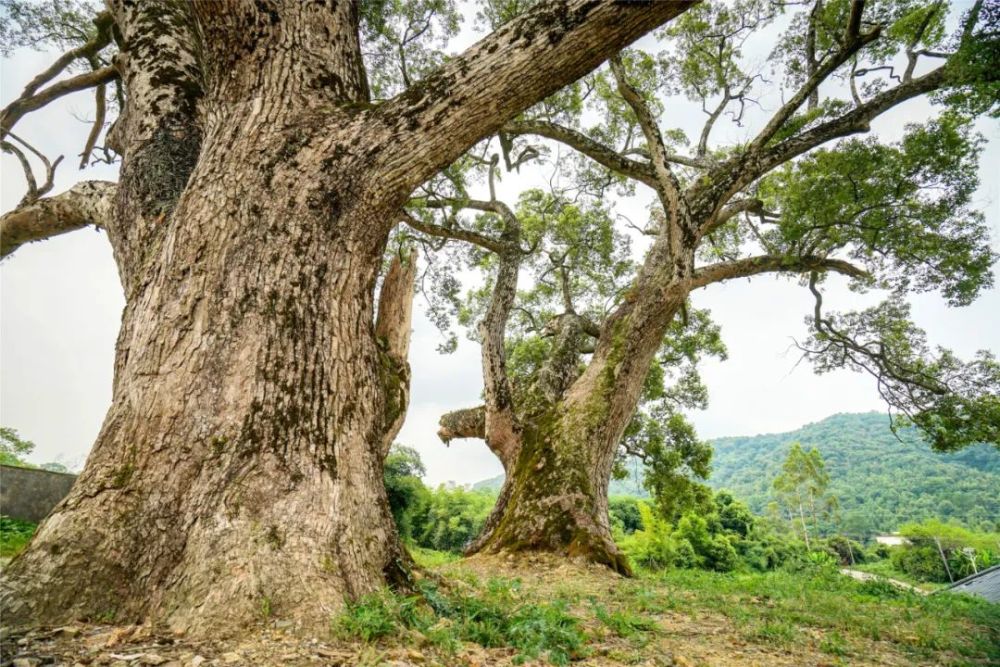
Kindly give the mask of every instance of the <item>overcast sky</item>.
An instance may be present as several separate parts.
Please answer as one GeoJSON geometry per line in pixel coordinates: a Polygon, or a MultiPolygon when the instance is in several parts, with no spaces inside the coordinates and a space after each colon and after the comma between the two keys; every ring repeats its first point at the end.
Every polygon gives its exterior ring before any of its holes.
{"type": "MultiPolygon", "coordinates": [[[[32,462],[58,461],[76,469],[82,467],[110,402],[113,354],[124,299],[109,244],[103,232],[84,230],[21,248],[0,266],[0,424],[14,428],[37,445],[32,462]]],[[[727,362],[707,361],[701,369],[712,399],[708,409],[690,415],[703,437],[787,431],[837,412],[884,410],[871,378],[846,372],[816,376],[807,363],[799,364],[791,339],[805,336],[804,316],[811,310],[812,297],[796,280],[761,277],[711,287],[694,295],[694,306],[710,309],[721,328],[730,354],[727,362]]],[[[417,296],[410,359],[413,379],[409,412],[399,440],[420,450],[431,482],[472,482],[501,473],[500,465],[481,441],[459,440],[446,447],[435,437],[438,417],[444,412],[477,404],[481,390],[479,347],[461,336],[458,351],[445,357],[434,351],[442,337],[423,315],[424,302],[417,296]]],[[[81,92],[22,119],[16,131],[49,156],[66,154],[53,192],[63,191],[79,180],[117,177],[114,166],[77,170],[75,156],[81,150],[88,127],[82,120],[92,115],[90,95],[81,92]]],[[[1000,290],[993,288],[967,308],[949,308],[936,293],[913,298],[915,321],[927,330],[932,343],[947,346],[966,358],[979,349],[1000,350],[1000,290]]],[[[990,139],[981,161],[982,184],[975,199],[992,229],[994,247],[1000,248],[1000,137],[996,121],[980,121],[979,130],[990,139]]],[[[56,54],[22,50],[0,63],[0,104],[5,105],[18,94],[28,80],[52,62],[56,54]]],[[[877,122],[873,129],[888,140],[899,135],[905,123],[929,117],[930,105],[913,100],[877,122]]],[[[0,211],[11,210],[24,192],[24,182],[17,161],[5,154],[0,163],[0,211]]],[[[877,302],[878,294],[860,296],[848,291],[839,276],[827,282],[825,302],[830,310],[856,309],[877,302]]],[[[505,180],[498,196],[513,204],[520,188],[529,187],[549,172],[544,165],[505,180]]],[[[704,118],[696,107],[671,106],[670,123],[695,136],[704,118]]],[[[634,200],[616,202],[617,210],[642,221],[650,195],[642,191],[634,200]]],[[[720,142],[744,138],[750,130],[726,124],[713,137],[720,142]]],[[[778,89],[760,102],[771,111],[780,100],[778,89]]],[[[457,50],[474,38],[467,30],[453,46],[457,50]]],[[[650,37],[641,44],[653,51],[659,50],[650,37]]]]}

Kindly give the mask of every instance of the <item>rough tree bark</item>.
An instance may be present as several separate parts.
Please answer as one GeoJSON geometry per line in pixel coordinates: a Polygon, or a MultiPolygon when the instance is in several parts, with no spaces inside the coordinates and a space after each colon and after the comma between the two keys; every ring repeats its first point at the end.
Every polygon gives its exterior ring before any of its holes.
{"type": "Polygon", "coordinates": [[[625,302],[601,327],[591,361],[581,375],[578,370],[581,339],[586,337],[577,318],[571,312],[559,318],[556,351],[539,375],[537,391],[541,408],[520,416],[518,445],[515,458],[503,462],[507,473],[498,501],[479,536],[468,548],[469,553],[526,550],[546,550],[601,563],[622,574],[630,574],[629,564],[612,540],[608,518],[607,491],[615,455],[621,436],[634,413],[646,374],[666,330],[690,289],[692,256],[679,255],[676,262],[663,262],[665,253],[669,253],[667,236],[662,236],[649,254],[643,271],[625,302]]]}
{"type": "MultiPolygon", "coordinates": [[[[251,2],[247,0],[133,3],[115,0],[110,8],[122,40],[118,70],[127,92],[127,105],[108,138],[124,159],[110,217],[102,223],[113,246],[127,300],[118,342],[112,405],[78,483],[3,574],[1,602],[5,625],[112,615],[119,621],[150,619],[199,635],[230,631],[260,621],[262,612],[295,620],[304,631],[322,630],[345,600],[407,578],[405,557],[395,532],[382,481],[382,460],[405,407],[405,307],[387,291],[413,277],[402,266],[383,292],[384,323],[375,324],[374,287],[388,233],[411,190],[524,109],[592,69],[619,48],[683,11],[688,2],[624,3],[608,0],[552,0],[509,23],[397,98],[371,106],[358,41],[358,3],[251,2]]],[[[54,232],[69,219],[59,214],[50,220],[54,232]]]]}

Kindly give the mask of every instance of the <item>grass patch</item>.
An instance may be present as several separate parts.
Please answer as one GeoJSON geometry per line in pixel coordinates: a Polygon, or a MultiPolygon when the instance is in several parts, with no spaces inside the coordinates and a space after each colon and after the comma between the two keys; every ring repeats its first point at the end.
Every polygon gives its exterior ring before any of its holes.
{"type": "Polygon", "coordinates": [[[654,631],[657,627],[655,621],[639,615],[629,610],[617,610],[609,612],[600,604],[594,603],[595,617],[617,636],[624,638],[630,638],[638,634],[654,631]]]}
{"type": "Polygon", "coordinates": [[[35,524],[14,519],[4,516],[0,516],[0,558],[11,558],[21,551],[31,538],[37,528],[35,524]]]}
{"type": "Polygon", "coordinates": [[[821,641],[819,647],[822,652],[832,655],[844,657],[850,654],[845,640],[839,632],[834,631],[825,636],[821,641]]]}
{"type": "Polygon", "coordinates": [[[536,603],[523,599],[519,594],[520,585],[517,581],[494,579],[487,582],[485,590],[464,594],[440,590],[434,582],[420,581],[420,595],[403,597],[386,592],[370,596],[348,606],[345,612],[335,620],[335,633],[342,637],[370,642],[397,634],[416,631],[427,643],[453,653],[464,642],[471,642],[487,648],[512,647],[518,652],[515,661],[543,658],[556,665],[564,665],[584,654],[586,637],[577,618],[569,614],[566,602],[559,600],[549,603],[536,603]]]}
{"type": "Polygon", "coordinates": [[[943,653],[989,661],[1000,661],[1000,606],[969,596],[949,594],[923,596],[900,590],[880,582],[859,582],[826,567],[798,572],[736,573],[722,574],[690,570],[675,570],[643,577],[683,598],[688,609],[709,610],[729,618],[752,640],[764,642],[795,643],[800,641],[799,630],[818,629],[826,633],[819,650],[832,655],[840,655],[863,649],[867,641],[888,641],[905,654],[927,659],[943,653]]]}
{"type": "Polygon", "coordinates": [[[525,570],[488,560],[454,564],[438,569],[449,585],[420,580],[418,595],[402,596],[385,593],[360,600],[334,623],[343,639],[361,640],[382,651],[416,647],[431,654],[441,664],[460,664],[467,652],[504,664],[536,660],[545,665],[594,660],[599,664],[640,664],[651,655],[674,653],[692,660],[725,660],[727,647],[753,644],[765,657],[770,653],[792,655],[803,664],[846,664],[857,658],[903,664],[951,665],[1000,664],[1000,606],[967,596],[947,594],[923,596],[876,581],[861,582],[838,573],[835,567],[808,566],[792,571],[722,573],[679,569],[658,573],[641,572],[635,579],[618,579],[598,569],[574,570],[553,558],[550,571],[539,576],[535,561],[525,570]]]}
{"type": "Polygon", "coordinates": [[[461,555],[450,552],[423,548],[415,545],[409,544],[407,549],[414,560],[420,567],[431,568],[452,563],[461,560],[461,555]]]}

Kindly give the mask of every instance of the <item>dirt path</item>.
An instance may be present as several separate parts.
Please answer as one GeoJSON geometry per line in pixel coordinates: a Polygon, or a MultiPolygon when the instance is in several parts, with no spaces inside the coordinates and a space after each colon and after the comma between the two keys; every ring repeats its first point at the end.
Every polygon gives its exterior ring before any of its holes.
{"type": "Polygon", "coordinates": [[[839,571],[845,575],[849,576],[860,581],[883,580],[898,588],[916,593],[922,595],[928,595],[930,591],[927,591],[902,581],[862,571],[844,568],[839,571]]]}

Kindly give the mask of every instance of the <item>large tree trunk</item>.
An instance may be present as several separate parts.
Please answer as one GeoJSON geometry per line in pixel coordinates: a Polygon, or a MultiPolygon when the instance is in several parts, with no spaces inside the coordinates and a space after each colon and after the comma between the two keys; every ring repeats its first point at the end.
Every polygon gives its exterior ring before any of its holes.
{"type": "MultiPolygon", "coordinates": [[[[515,114],[601,63],[608,54],[683,10],[687,3],[629,6],[610,1],[556,0],[513,22],[405,94],[372,108],[359,50],[357,3],[248,2],[243,0],[153,3],[111,2],[122,40],[121,75],[128,91],[127,105],[109,139],[124,156],[112,219],[106,223],[126,294],[111,407],[85,468],[70,494],[41,526],[27,549],[5,569],[0,598],[5,623],[62,622],[78,617],[157,620],[202,635],[231,631],[271,615],[294,619],[305,632],[323,631],[344,601],[406,577],[406,556],[399,544],[383,485],[382,461],[406,404],[405,332],[374,325],[374,287],[388,233],[411,190],[515,114]]],[[[382,312],[408,328],[409,311],[395,293],[385,297],[382,312]]]]}
{"type": "MultiPolygon", "coordinates": [[[[608,486],[619,441],[639,402],[643,383],[669,324],[683,304],[689,290],[693,258],[665,235],[651,250],[629,298],[604,324],[591,361],[583,373],[563,393],[564,387],[549,387],[562,398],[542,414],[526,418],[516,461],[505,466],[508,471],[500,496],[479,537],[470,545],[468,552],[534,550],[553,551],[603,564],[620,573],[630,574],[629,564],[612,540],[608,515],[608,486]]],[[[557,371],[544,374],[551,375],[566,377],[557,371]]]]}
{"type": "MultiPolygon", "coordinates": [[[[373,447],[396,422],[400,406],[391,403],[395,367],[376,343],[373,328],[373,290],[383,246],[350,231],[376,226],[364,208],[322,187],[321,166],[302,154],[293,167],[268,161],[294,140],[308,141],[308,118],[291,118],[246,125],[237,135],[210,128],[202,156],[152,264],[154,272],[130,300],[123,324],[112,406],[87,465],[70,495],[41,527],[29,550],[7,572],[18,593],[11,610],[49,619],[114,613],[119,620],[136,620],[154,611],[181,628],[231,627],[259,619],[263,608],[274,614],[292,613],[313,629],[325,627],[344,598],[373,591],[399,572],[400,551],[382,484],[382,447],[373,447]],[[85,571],[90,584],[82,590],[62,585],[85,571]]],[[[233,109],[234,118],[220,118],[220,127],[229,127],[241,110],[233,109]]]]}

